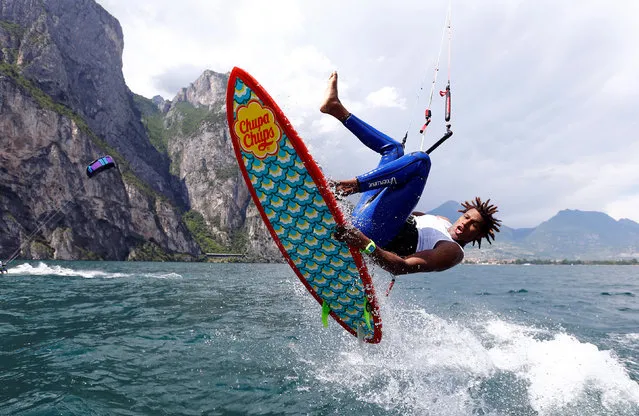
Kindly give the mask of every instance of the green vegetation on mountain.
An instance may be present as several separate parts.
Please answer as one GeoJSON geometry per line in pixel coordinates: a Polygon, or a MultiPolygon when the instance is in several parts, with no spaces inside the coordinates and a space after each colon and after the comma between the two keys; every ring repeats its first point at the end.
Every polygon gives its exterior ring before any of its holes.
{"type": "Polygon", "coordinates": [[[133,95],[135,106],[141,112],[141,120],[147,132],[151,144],[159,151],[164,154],[168,154],[168,142],[170,135],[169,131],[164,127],[164,116],[152,100],[136,94],[133,95]]]}
{"type": "Polygon", "coordinates": [[[206,253],[227,253],[231,252],[230,248],[225,246],[216,240],[209,230],[202,214],[196,211],[191,210],[184,214],[183,220],[189,231],[202,251],[206,253]]]}
{"type": "Polygon", "coordinates": [[[0,28],[7,32],[9,34],[17,38],[21,38],[24,34],[25,30],[22,26],[16,23],[4,20],[0,20],[0,28]]]}
{"type": "Polygon", "coordinates": [[[175,104],[175,111],[180,114],[181,124],[175,127],[179,128],[183,135],[188,136],[195,134],[199,130],[202,123],[208,120],[212,121],[212,112],[206,107],[196,107],[187,102],[179,102],[175,104]]]}
{"type": "Polygon", "coordinates": [[[136,94],[134,94],[134,102],[141,115],[141,120],[148,134],[150,141],[157,150],[168,155],[168,144],[169,140],[180,135],[189,136],[197,133],[204,122],[214,123],[223,121],[223,118],[203,106],[197,107],[190,103],[186,102],[178,102],[172,105],[170,116],[163,114],[152,100],[136,94]]]}

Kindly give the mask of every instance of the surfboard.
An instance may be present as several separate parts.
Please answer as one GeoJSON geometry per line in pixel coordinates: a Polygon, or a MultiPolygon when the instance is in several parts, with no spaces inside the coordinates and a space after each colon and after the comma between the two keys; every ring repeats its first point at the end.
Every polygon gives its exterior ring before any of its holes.
{"type": "Polygon", "coordinates": [[[322,323],[327,327],[329,315],[351,334],[368,343],[380,343],[382,336],[382,324],[373,284],[360,251],[334,239],[333,234],[337,225],[346,225],[345,219],[323,174],[289,121],[265,89],[246,71],[236,67],[230,73],[227,90],[227,118],[236,158],[253,200],[266,226],[286,261],[309,292],[321,306],[322,323]]]}

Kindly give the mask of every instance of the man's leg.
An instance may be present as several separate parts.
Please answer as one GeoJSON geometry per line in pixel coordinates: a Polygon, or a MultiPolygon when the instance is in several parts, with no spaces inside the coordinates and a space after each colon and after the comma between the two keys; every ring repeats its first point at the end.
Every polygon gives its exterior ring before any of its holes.
{"type": "Polygon", "coordinates": [[[424,189],[431,165],[429,156],[423,152],[414,152],[357,177],[360,191],[365,191],[353,212],[353,225],[378,244],[383,247],[394,238],[416,206],[424,189]]]}
{"type": "Polygon", "coordinates": [[[339,100],[337,86],[337,73],[333,72],[330,76],[325,99],[319,110],[338,119],[365,145],[382,156],[377,168],[352,180],[343,181],[336,183],[336,190],[344,196],[359,192],[363,193],[353,213],[353,223],[359,230],[382,246],[391,241],[399,231],[415,207],[423,191],[430,168],[430,159],[426,153],[418,152],[404,156],[404,150],[401,144],[350,113],[339,100]]]}
{"type": "Polygon", "coordinates": [[[381,155],[381,159],[378,165],[380,167],[390,162],[399,158],[404,155],[404,149],[401,143],[400,143],[366,123],[351,113],[348,118],[343,123],[364,145],[381,155]]]}
{"type": "Polygon", "coordinates": [[[379,166],[403,156],[403,147],[400,143],[366,123],[349,112],[340,101],[338,95],[337,82],[338,78],[336,72],[333,72],[329,78],[329,80],[324,101],[320,108],[321,112],[331,115],[339,120],[365,145],[382,156],[379,166]]]}

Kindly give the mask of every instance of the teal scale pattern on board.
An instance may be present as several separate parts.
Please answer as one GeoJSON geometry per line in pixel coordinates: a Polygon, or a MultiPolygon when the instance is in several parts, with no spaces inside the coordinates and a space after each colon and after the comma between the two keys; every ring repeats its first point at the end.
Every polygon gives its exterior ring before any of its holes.
{"type": "MultiPolygon", "coordinates": [[[[252,184],[272,227],[290,258],[310,286],[329,306],[332,311],[348,326],[357,332],[359,327],[365,337],[373,337],[373,330],[366,325],[364,317],[364,309],[366,305],[366,297],[356,264],[347,245],[336,240],[332,236],[336,223],[313,180],[295,151],[288,137],[284,135],[280,141],[280,148],[277,154],[262,160],[249,153],[243,153],[243,160],[252,184]]],[[[234,97],[236,109],[252,100],[261,101],[239,78],[236,83],[234,97]]]]}

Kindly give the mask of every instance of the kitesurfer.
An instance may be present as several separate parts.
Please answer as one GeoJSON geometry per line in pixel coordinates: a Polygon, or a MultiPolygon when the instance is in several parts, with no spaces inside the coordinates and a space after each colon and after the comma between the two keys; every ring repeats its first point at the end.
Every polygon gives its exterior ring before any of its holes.
{"type": "Polygon", "coordinates": [[[362,195],[352,214],[352,226],[337,227],[336,238],[358,248],[363,252],[370,255],[382,268],[395,275],[446,270],[460,263],[464,256],[463,246],[477,242],[480,247],[483,237],[490,243],[499,229],[501,221],[494,217],[498,207],[477,197],[472,201],[463,203],[462,215],[452,224],[447,218],[413,212],[425,186],[431,164],[429,155],[422,151],[405,154],[403,145],[364,122],[348,111],[338,98],[337,73],[333,72],[329,79],[325,99],[319,110],[338,119],[365,145],[381,155],[381,161],[376,168],[353,179],[333,182],[335,194],[339,197],[358,193],[362,195]]]}
{"type": "Polygon", "coordinates": [[[1,260],[0,261],[0,273],[8,273],[8,271],[5,263],[1,260]]]}

